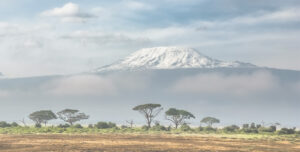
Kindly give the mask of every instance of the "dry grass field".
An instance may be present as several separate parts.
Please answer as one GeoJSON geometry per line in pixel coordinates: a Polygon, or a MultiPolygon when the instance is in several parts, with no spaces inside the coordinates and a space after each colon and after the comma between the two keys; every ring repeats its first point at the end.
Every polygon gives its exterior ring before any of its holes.
{"type": "Polygon", "coordinates": [[[244,138],[232,136],[202,135],[158,135],[124,134],[109,134],[85,135],[43,134],[45,135],[0,135],[0,151],[3,152],[75,152],[300,152],[300,139],[290,140],[278,138],[244,138]]]}

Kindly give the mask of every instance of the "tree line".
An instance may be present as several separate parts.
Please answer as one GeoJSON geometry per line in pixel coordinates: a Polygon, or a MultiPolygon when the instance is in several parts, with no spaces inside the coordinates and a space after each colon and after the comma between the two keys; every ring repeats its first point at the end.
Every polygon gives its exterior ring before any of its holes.
{"type": "MultiPolygon", "coordinates": [[[[65,109],[63,110],[56,113],[56,114],[50,110],[42,110],[34,112],[29,115],[29,119],[30,119],[34,122],[36,127],[41,127],[42,123],[46,126],[49,121],[57,119],[60,119],[67,123],[71,126],[76,122],[89,118],[89,116],[75,109],[65,109]]],[[[196,118],[192,113],[185,110],[173,108],[169,108],[165,113],[165,119],[169,121],[173,124],[176,129],[180,126],[184,124],[187,124],[187,120],[196,118]]],[[[163,109],[160,104],[156,104],[148,103],[150,104],[145,104],[139,105],[134,107],[133,110],[138,112],[143,115],[146,121],[146,126],[150,129],[156,117],[163,109]]],[[[216,118],[212,117],[206,117],[201,120],[201,124],[202,123],[208,124],[206,125],[210,127],[215,123],[221,123],[219,122],[221,121],[216,118]]]]}
{"type": "Polygon", "coordinates": [[[62,120],[72,126],[75,122],[77,122],[81,120],[87,119],[90,117],[84,113],[80,112],[78,111],[80,110],[72,109],[65,109],[63,110],[56,113],[58,114],[56,114],[50,110],[42,110],[34,112],[29,115],[29,119],[30,119],[34,122],[36,127],[41,127],[42,122],[46,127],[46,124],[49,122],[47,121],[53,120],[58,118],[62,120]]]}
{"type": "MultiPolygon", "coordinates": [[[[186,124],[187,124],[187,120],[196,118],[193,114],[185,110],[173,108],[169,108],[165,113],[165,119],[170,121],[174,126],[176,129],[180,126],[186,124]]],[[[145,120],[146,119],[148,129],[149,128],[151,128],[151,126],[155,117],[160,113],[163,109],[160,104],[153,104],[149,103],[151,104],[145,104],[139,105],[133,108],[133,110],[137,111],[144,116],[145,120]]],[[[213,123],[220,123],[220,120],[216,119],[218,118],[210,117],[206,117],[201,120],[201,123],[204,123],[211,127],[213,123]]]]}
{"type": "MultiPolygon", "coordinates": [[[[43,123],[45,127],[48,122],[52,120],[59,119],[67,123],[65,124],[61,124],[57,127],[64,128],[70,127],[72,126],[76,128],[82,128],[82,126],[78,124],[74,125],[75,123],[85,119],[89,119],[89,115],[86,114],[75,109],[65,109],[55,113],[50,110],[42,110],[31,113],[28,117],[35,123],[35,127],[40,128],[43,123]]],[[[155,119],[163,110],[162,106],[160,104],[148,103],[149,104],[144,104],[133,107],[132,110],[139,112],[143,116],[146,121],[146,125],[142,127],[143,129],[166,130],[170,130],[171,126],[167,128],[159,124],[155,119]],[[153,122],[155,124],[153,127],[153,122]]],[[[190,112],[186,110],[173,108],[169,108],[164,114],[166,120],[170,122],[175,129],[179,128],[185,131],[192,130],[188,125],[188,120],[197,118],[190,112]]],[[[280,124],[278,123],[271,124],[270,128],[259,124],[252,123],[250,124],[245,124],[240,128],[239,126],[235,125],[228,126],[223,128],[223,131],[228,132],[236,132],[241,131],[245,133],[273,132],[275,132],[277,128],[280,124]]],[[[217,128],[211,127],[216,123],[220,123],[219,119],[212,117],[205,117],[199,122],[206,124],[206,127],[201,127],[201,124],[198,130],[201,131],[217,131],[217,128]]],[[[115,123],[99,122],[94,125],[91,124],[87,127],[91,128],[95,127],[99,129],[112,128],[118,127],[115,123]]],[[[296,128],[289,129],[287,128],[282,128],[279,133],[288,134],[292,134],[296,132],[296,128]]],[[[19,125],[16,123],[9,124],[5,122],[0,122],[0,127],[15,127],[19,125]]],[[[129,121],[125,121],[129,124],[129,128],[133,128],[133,120],[129,121]]],[[[22,122],[26,127],[25,121],[23,119],[22,122]]],[[[123,126],[120,128],[128,128],[127,126],[123,126]]]]}

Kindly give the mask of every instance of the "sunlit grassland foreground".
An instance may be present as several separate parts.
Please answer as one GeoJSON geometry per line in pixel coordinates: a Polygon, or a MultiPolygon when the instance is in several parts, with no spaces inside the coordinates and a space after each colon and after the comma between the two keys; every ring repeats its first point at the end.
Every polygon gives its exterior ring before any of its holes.
{"type": "Polygon", "coordinates": [[[53,151],[95,152],[100,152],[105,151],[109,152],[113,151],[124,152],[139,152],[137,151],[146,152],[162,151],[167,152],[199,152],[203,151],[208,152],[218,151],[225,152],[243,151],[248,152],[300,152],[300,135],[298,134],[283,135],[275,133],[250,133],[234,132],[230,133],[219,130],[212,132],[204,131],[200,131],[195,128],[188,130],[179,129],[161,130],[150,129],[146,130],[142,128],[113,128],[103,129],[83,127],[84,128],[67,127],[69,128],[49,127],[36,128],[34,127],[14,127],[0,128],[0,151],[11,152],[30,152],[53,151]]]}

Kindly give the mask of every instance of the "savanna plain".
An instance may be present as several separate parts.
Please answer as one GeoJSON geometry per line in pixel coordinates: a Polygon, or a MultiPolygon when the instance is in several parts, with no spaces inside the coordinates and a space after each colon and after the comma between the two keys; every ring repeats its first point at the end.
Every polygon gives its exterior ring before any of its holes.
{"type": "Polygon", "coordinates": [[[177,134],[155,133],[100,133],[98,134],[0,134],[0,152],[44,152],[48,151],[55,152],[63,152],[67,151],[74,152],[155,152],[231,152],[300,152],[300,137],[267,135],[223,134],[177,134]]]}

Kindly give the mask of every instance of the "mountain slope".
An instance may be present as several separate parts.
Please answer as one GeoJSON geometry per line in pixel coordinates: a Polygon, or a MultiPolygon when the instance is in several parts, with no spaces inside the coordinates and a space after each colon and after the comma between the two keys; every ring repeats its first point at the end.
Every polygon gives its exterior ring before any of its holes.
{"type": "Polygon", "coordinates": [[[154,69],[169,69],[192,68],[210,68],[231,67],[256,67],[256,66],[248,63],[238,62],[239,61],[231,62],[227,62],[213,59],[204,55],[200,53],[194,49],[189,48],[171,47],[157,47],[153,48],[148,48],[142,49],[117,62],[107,66],[101,67],[96,70],[97,72],[115,70],[131,70],[154,69]]]}

